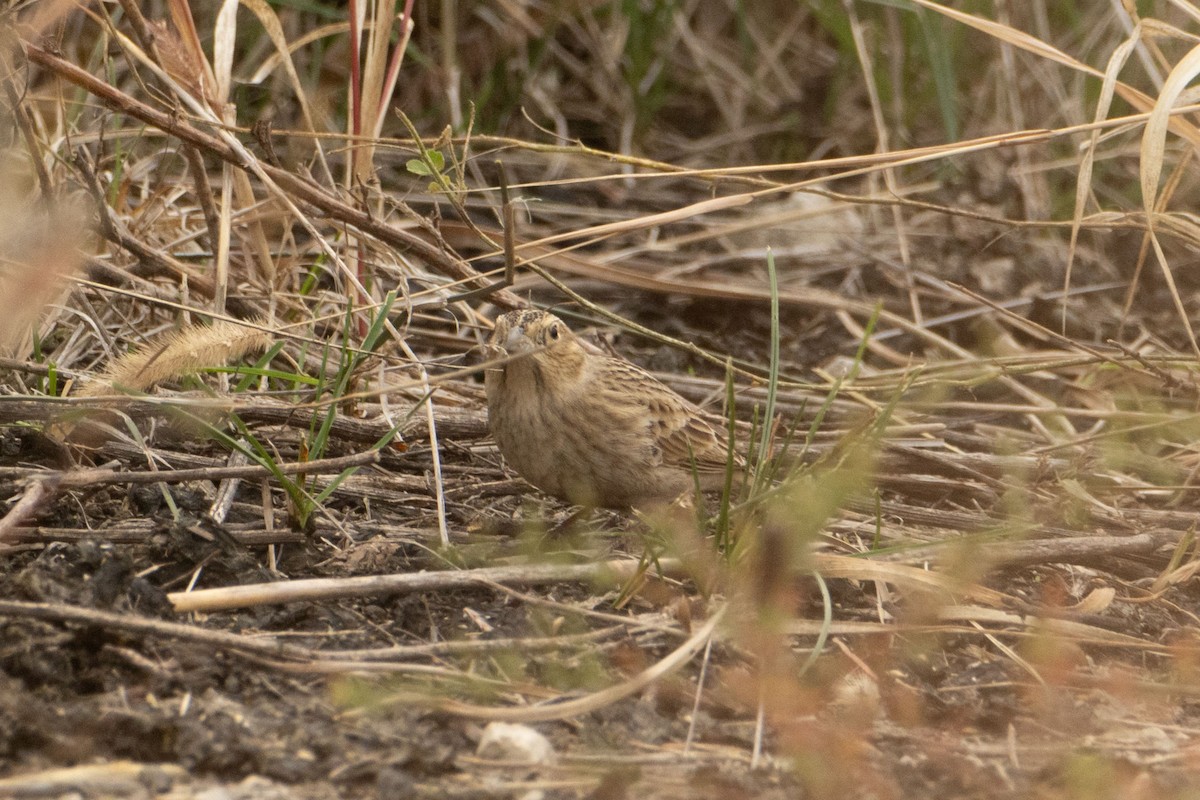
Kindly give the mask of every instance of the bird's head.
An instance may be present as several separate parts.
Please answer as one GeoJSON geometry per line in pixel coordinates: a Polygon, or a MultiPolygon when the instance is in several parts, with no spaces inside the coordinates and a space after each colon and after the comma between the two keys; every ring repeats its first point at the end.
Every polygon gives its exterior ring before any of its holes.
{"type": "Polygon", "coordinates": [[[532,362],[539,370],[569,373],[577,372],[586,357],[586,352],[577,338],[562,320],[550,313],[539,310],[519,310],[506,313],[496,319],[494,330],[488,340],[488,348],[493,357],[514,357],[513,365],[523,361],[532,362]]]}
{"type": "Polygon", "coordinates": [[[537,310],[519,310],[504,314],[497,318],[494,329],[487,344],[511,356],[540,351],[565,350],[578,345],[573,334],[562,320],[548,312],[537,310]]]}

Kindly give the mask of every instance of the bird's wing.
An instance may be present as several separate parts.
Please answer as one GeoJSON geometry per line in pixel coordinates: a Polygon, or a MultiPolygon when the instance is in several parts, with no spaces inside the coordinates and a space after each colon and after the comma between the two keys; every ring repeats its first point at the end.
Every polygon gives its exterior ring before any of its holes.
{"type": "MultiPolygon", "coordinates": [[[[728,457],[727,438],[718,424],[711,422],[705,412],[680,396],[656,378],[628,362],[610,357],[606,359],[609,368],[606,372],[620,381],[622,396],[645,409],[651,433],[660,450],[663,464],[690,469],[693,462],[699,472],[724,472],[728,457]]],[[[739,467],[741,459],[735,455],[735,461],[739,467]]]]}
{"type": "Polygon", "coordinates": [[[668,403],[656,397],[652,402],[652,432],[662,448],[662,462],[690,468],[693,463],[699,472],[725,472],[728,456],[727,438],[721,429],[707,419],[703,411],[678,397],[672,397],[668,403]]]}

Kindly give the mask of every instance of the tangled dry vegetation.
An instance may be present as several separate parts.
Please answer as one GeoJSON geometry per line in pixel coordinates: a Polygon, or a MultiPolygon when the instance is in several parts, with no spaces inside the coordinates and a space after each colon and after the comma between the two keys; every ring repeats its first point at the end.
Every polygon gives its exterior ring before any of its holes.
{"type": "Polygon", "coordinates": [[[356,8],[120,1],[114,4],[31,4],[6,11],[4,156],[0,169],[0,490],[0,774],[0,792],[195,796],[221,785],[233,796],[866,797],[1192,797],[1200,738],[1197,623],[1197,341],[1193,328],[1197,125],[1186,88],[1196,71],[1200,10],[1185,0],[1140,4],[1145,20],[1113,5],[1028,2],[985,18],[939,5],[712,1],[374,4],[352,25],[356,8]],[[477,350],[498,310],[546,306],[726,419],[755,474],[725,495],[646,514],[582,513],[541,497],[505,468],[488,437],[477,350]]]}

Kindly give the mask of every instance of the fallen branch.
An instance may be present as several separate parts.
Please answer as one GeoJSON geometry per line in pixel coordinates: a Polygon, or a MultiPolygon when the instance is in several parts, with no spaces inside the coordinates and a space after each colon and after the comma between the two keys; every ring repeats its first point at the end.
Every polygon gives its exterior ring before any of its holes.
{"type": "MultiPolygon", "coordinates": [[[[98,539],[114,544],[131,544],[144,543],[160,527],[151,520],[105,527],[89,528],[61,528],[41,526],[19,526],[12,529],[8,541],[31,543],[66,542],[78,542],[90,539],[98,539]]],[[[302,543],[309,541],[312,537],[302,531],[286,528],[265,529],[261,528],[244,530],[225,528],[224,533],[240,544],[247,546],[258,546],[271,544],[302,543]]]]}
{"type": "MultiPolygon", "coordinates": [[[[67,472],[30,470],[19,468],[0,468],[0,477],[40,479],[43,483],[54,481],[58,489],[68,489],[101,484],[125,484],[178,483],[203,480],[217,480],[235,478],[251,479],[271,476],[275,472],[263,465],[247,465],[152,471],[129,471],[105,469],[85,469],[67,472]]],[[[283,474],[320,474],[337,473],[349,468],[377,464],[380,458],[378,451],[366,451],[346,456],[302,462],[276,464],[276,469],[283,474]]]]}
{"type": "Polygon", "coordinates": [[[916,564],[932,561],[952,560],[964,550],[970,553],[973,561],[981,562],[991,567],[1003,566],[1008,567],[1055,563],[1090,565],[1115,555],[1141,554],[1149,553],[1180,538],[1182,531],[1163,534],[1146,533],[1126,536],[1092,536],[1007,542],[982,542],[966,540],[951,540],[907,549],[879,556],[876,561],[916,564]]]}
{"type": "MultiPolygon", "coordinates": [[[[207,612],[252,606],[284,603],[463,589],[497,584],[530,586],[557,583],[620,581],[631,579],[642,567],[642,563],[631,558],[597,563],[568,565],[545,564],[493,567],[470,570],[454,570],[330,579],[306,579],[170,593],[168,598],[178,613],[207,612]]],[[[659,563],[664,572],[678,574],[682,569],[678,561],[662,559],[659,563]]]]}
{"type": "Polygon", "coordinates": [[[0,542],[12,541],[16,539],[16,532],[22,522],[35,514],[47,501],[54,493],[60,482],[52,478],[47,480],[37,480],[30,483],[26,488],[21,498],[0,521],[0,542]]]}

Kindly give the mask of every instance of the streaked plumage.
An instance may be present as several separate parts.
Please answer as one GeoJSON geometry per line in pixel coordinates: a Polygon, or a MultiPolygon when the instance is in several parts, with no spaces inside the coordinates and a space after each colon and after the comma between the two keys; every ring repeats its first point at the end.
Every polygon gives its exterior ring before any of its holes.
{"type": "Polygon", "coordinates": [[[703,489],[714,489],[722,486],[728,454],[723,428],[709,421],[705,413],[649,374],[626,361],[585,348],[560,318],[543,311],[523,310],[500,315],[488,343],[489,359],[511,359],[485,371],[490,425],[497,444],[508,463],[529,482],[548,493],[578,504],[620,508],[670,500],[694,487],[693,463],[703,489]]]}

